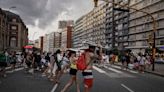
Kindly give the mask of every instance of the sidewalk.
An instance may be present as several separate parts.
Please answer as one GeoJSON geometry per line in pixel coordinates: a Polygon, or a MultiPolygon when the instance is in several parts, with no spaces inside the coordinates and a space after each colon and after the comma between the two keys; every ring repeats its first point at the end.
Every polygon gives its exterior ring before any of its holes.
{"type": "MultiPolygon", "coordinates": [[[[163,77],[164,77],[164,64],[155,64],[155,71],[152,71],[152,67],[150,67],[150,68],[145,70],[145,72],[149,73],[163,77]]],[[[120,66],[121,66],[121,63],[119,62],[117,63],[114,64],[120,66]]]]}
{"type": "Polygon", "coordinates": [[[155,64],[155,71],[152,71],[152,66],[150,69],[146,69],[146,72],[154,74],[160,76],[164,77],[164,64],[155,64]]]}

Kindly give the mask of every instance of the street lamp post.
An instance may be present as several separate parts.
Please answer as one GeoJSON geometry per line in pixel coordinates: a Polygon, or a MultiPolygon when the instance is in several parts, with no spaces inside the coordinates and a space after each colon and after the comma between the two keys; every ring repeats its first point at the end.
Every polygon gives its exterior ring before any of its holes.
{"type": "Polygon", "coordinates": [[[105,1],[107,3],[111,3],[115,5],[119,5],[120,7],[124,7],[130,9],[140,12],[144,13],[149,16],[150,16],[153,22],[153,30],[152,33],[153,39],[152,43],[153,41],[152,50],[153,62],[152,71],[156,70],[155,69],[155,64],[154,66],[155,61],[156,47],[155,45],[156,41],[155,42],[156,37],[155,33],[157,30],[156,21],[154,17],[153,17],[151,13],[146,12],[142,10],[136,9],[132,7],[128,6],[125,6],[118,3],[113,2],[113,0],[112,1],[106,0],[94,0],[95,7],[97,7],[98,3],[98,1],[105,1]]]}

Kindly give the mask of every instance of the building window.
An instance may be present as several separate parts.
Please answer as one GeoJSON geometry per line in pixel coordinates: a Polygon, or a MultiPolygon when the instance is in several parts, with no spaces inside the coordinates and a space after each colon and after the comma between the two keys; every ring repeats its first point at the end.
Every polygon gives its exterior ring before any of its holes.
{"type": "Polygon", "coordinates": [[[159,33],[159,36],[164,36],[164,31],[162,30],[157,32],[159,33]]]}
{"type": "Polygon", "coordinates": [[[12,47],[16,47],[17,46],[16,42],[17,42],[15,37],[12,37],[10,40],[10,46],[12,47]]]}
{"type": "Polygon", "coordinates": [[[164,45],[164,40],[161,40],[160,43],[160,45],[164,45]]]}
{"type": "Polygon", "coordinates": [[[18,21],[14,18],[13,17],[12,22],[15,22],[18,21]]]}
{"type": "Polygon", "coordinates": [[[147,46],[147,41],[143,41],[142,44],[142,46],[147,46]]]}
{"type": "Polygon", "coordinates": [[[136,42],[131,42],[130,41],[129,46],[136,46],[136,42]]]}
{"type": "Polygon", "coordinates": [[[17,26],[15,25],[11,25],[11,30],[17,30],[17,26]]]}

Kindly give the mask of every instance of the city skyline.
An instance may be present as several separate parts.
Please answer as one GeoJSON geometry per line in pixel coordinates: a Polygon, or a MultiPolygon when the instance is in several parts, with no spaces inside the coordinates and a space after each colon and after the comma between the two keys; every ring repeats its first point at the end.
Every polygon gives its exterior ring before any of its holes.
{"type": "Polygon", "coordinates": [[[29,39],[31,40],[35,40],[39,38],[39,36],[42,36],[46,34],[46,33],[50,33],[56,31],[57,31],[58,25],[58,21],[61,20],[75,20],[79,18],[80,16],[85,14],[91,10],[93,9],[93,5],[92,0],[46,0],[39,0],[39,2],[35,0],[0,0],[0,5],[2,9],[9,10],[17,14],[19,14],[22,19],[23,19],[29,30],[29,39]],[[15,7],[16,8],[11,8],[11,7],[15,7]]]}

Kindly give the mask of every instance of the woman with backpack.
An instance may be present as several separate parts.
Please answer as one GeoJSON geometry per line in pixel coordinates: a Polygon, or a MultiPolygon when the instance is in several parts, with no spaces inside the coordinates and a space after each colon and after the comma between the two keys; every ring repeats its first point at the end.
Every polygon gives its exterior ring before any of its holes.
{"type": "Polygon", "coordinates": [[[76,83],[76,84],[77,90],[76,88],[77,92],[80,92],[79,83],[78,84],[76,73],[77,75],[77,68],[76,63],[77,59],[76,56],[76,52],[72,51],[69,53],[69,59],[71,64],[70,67],[70,75],[71,77],[69,81],[65,86],[61,92],[66,92],[67,91],[69,87],[71,87],[74,82],[76,83]]]}

